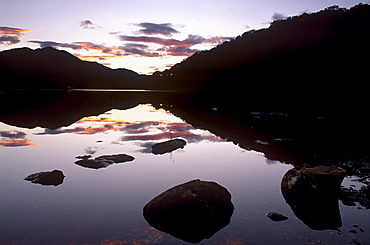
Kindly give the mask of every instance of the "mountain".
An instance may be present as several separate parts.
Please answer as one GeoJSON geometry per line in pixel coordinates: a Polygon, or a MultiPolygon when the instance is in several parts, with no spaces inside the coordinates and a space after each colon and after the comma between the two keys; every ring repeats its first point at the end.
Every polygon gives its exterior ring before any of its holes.
{"type": "Polygon", "coordinates": [[[124,69],[115,70],[93,62],[82,61],[67,52],[49,48],[33,50],[26,48],[17,49],[0,52],[0,74],[2,81],[1,88],[137,88],[168,89],[183,92],[185,97],[176,95],[174,99],[187,99],[198,106],[229,107],[239,104],[250,110],[292,110],[325,108],[329,110],[344,107],[353,108],[367,106],[367,90],[368,64],[367,60],[370,55],[370,5],[361,4],[349,9],[343,9],[336,6],[329,7],[319,12],[292,17],[271,23],[270,28],[248,31],[231,42],[226,42],[211,50],[197,53],[164,72],[157,72],[151,76],[141,76],[134,72],[124,69]]]}
{"type": "Polygon", "coordinates": [[[48,47],[46,48],[33,50],[28,48],[22,48],[4,51],[0,53],[0,73],[2,80],[1,89],[10,89],[19,88],[24,89],[47,88],[139,88],[143,82],[143,77],[132,71],[125,69],[118,69],[114,70],[94,62],[83,61],[65,51],[59,50],[48,47]]]}
{"type": "Polygon", "coordinates": [[[365,81],[368,76],[368,65],[367,58],[370,54],[370,6],[361,4],[349,9],[343,9],[333,6],[319,12],[310,14],[306,13],[299,16],[273,22],[268,29],[254,30],[247,32],[230,42],[226,42],[211,50],[198,53],[164,72],[153,74],[163,87],[181,90],[192,95],[192,99],[204,104],[210,101],[221,104],[229,101],[233,104],[241,103],[247,107],[259,105],[261,110],[265,107],[271,109],[324,107],[328,109],[349,105],[354,106],[365,105],[367,96],[366,91],[367,85],[365,81]]]}

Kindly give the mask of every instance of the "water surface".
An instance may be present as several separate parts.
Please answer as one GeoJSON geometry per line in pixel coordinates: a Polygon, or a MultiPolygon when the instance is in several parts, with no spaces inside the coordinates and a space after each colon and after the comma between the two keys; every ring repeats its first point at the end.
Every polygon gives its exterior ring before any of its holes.
{"type": "MultiPolygon", "coordinates": [[[[142,208],[154,197],[173,186],[195,179],[214,181],[226,188],[231,194],[235,209],[229,225],[222,229],[209,239],[202,240],[201,244],[353,244],[352,239],[360,239],[364,245],[369,242],[369,211],[359,205],[348,206],[338,203],[343,226],[336,230],[315,231],[311,229],[295,216],[281,194],[280,183],[283,175],[294,166],[282,162],[270,160],[261,152],[245,149],[204,129],[198,129],[165,109],[157,109],[150,104],[138,104],[129,108],[108,110],[94,115],[87,115],[69,124],[59,127],[23,127],[0,123],[1,180],[0,193],[1,206],[0,219],[0,244],[187,244],[187,243],[150,227],[143,217],[142,208]],[[97,169],[85,168],[74,163],[78,156],[89,155],[93,158],[103,155],[126,154],[136,158],[132,161],[114,164],[105,168],[97,169]],[[62,184],[55,186],[45,186],[22,180],[28,175],[43,171],[50,171],[55,169],[63,171],[65,178],[62,184]],[[184,139],[187,143],[186,147],[161,155],[151,154],[151,145],[174,138],[184,139]],[[274,222],[267,218],[266,214],[272,211],[288,216],[288,221],[274,222]]],[[[362,184],[346,178],[343,184],[347,186],[355,184],[358,189],[362,184]]]]}

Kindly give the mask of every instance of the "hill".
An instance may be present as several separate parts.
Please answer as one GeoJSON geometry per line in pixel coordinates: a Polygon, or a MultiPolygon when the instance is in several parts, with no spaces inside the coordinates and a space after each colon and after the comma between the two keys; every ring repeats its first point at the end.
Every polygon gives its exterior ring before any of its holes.
{"type": "Polygon", "coordinates": [[[0,74],[2,78],[1,89],[15,89],[60,88],[139,88],[143,82],[143,77],[132,71],[125,69],[118,69],[114,70],[94,62],[83,61],[65,51],[59,50],[48,47],[46,48],[33,50],[28,48],[22,48],[4,51],[0,53],[0,74]]]}
{"type": "Polygon", "coordinates": [[[345,10],[334,5],[319,12],[292,17],[274,22],[266,29],[249,31],[229,42],[224,43],[208,51],[199,52],[164,72],[157,72],[150,77],[141,76],[134,72],[124,69],[115,70],[93,62],[82,61],[67,52],[49,48],[33,50],[24,48],[0,52],[0,74],[2,78],[1,89],[15,88],[136,88],[177,90],[185,96],[177,96],[173,99],[188,100],[198,106],[229,107],[239,104],[250,110],[287,110],[320,108],[331,109],[347,107],[353,108],[366,106],[368,69],[367,60],[370,55],[370,5],[361,4],[345,10]]]}
{"type": "Polygon", "coordinates": [[[245,33],[234,40],[223,44],[211,50],[198,53],[162,73],[158,72],[155,75],[163,87],[181,90],[189,94],[198,95],[192,99],[198,99],[201,104],[211,100],[225,103],[232,98],[232,104],[241,103],[247,106],[254,105],[276,109],[298,107],[325,107],[329,108],[350,105],[364,105],[366,96],[365,79],[368,75],[367,58],[370,54],[370,6],[361,4],[349,9],[343,9],[333,6],[319,12],[310,14],[305,13],[299,16],[273,22],[268,29],[254,30],[245,33]]]}

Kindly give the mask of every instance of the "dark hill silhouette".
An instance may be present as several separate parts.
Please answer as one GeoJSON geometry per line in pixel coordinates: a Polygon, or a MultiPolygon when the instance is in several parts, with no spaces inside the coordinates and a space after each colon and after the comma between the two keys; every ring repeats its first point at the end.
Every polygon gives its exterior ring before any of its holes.
{"type": "Polygon", "coordinates": [[[156,72],[155,77],[162,81],[161,85],[167,88],[178,89],[193,94],[201,94],[192,98],[205,105],[209,101],[217,101],[222,104],[231,98],[232,104],[241,103],[247,106],[254,106],[259,105],[261,110],[268,108],[270,110],[313,108],[325,108],[341,107],[349,104],[357,106],[364,104],[366,87],[364,80],[367,76],[367,65],[366,58],[370,53],[369,45],[370,41],[370,6],[360,4],[348,10],[333,6],[317,13],[308,14],[273,22],[268,29],[254,30],[245,33],[234,40],[223,44],[209,51],[204,51],[194,55],[164,72],[156,72]]]}
{"type": "Polygon", "coordinates": [[[82,61],[78,58],[65,51],[58,50],[47,46],[46,48],[34,50],[27,48],[22,48],[4,51],[0,53],[0,73],[4,79],[2,81],[1,88],[27,88],[31,89],[40,88],[133,88],[138,88],[142,87],[144,76],[140,76],[135,72],[125,69],[111,69],[100,64],[93,62],[82,61]]]}
{"type": "Polygon", "coordinates": [[[367,58],[370,54],[370,5],[360,4],[348,10],[333,6],[316,13],[302,15],[273,22],[268,29],[254,30],[247,32],[230,42],[226,42],[211,50],[197,53],[166,71],[155,73],[152,77],[142,76],[125,69],[113,70],[97,63],[82,61],[66,52],[49,48],[33,50],[25,48],[0,52],[0,74],[2,78],[1,89],[16,88],[136,88],[168,89],[185,92],[187,99],[198,106],[230,107],[242,103],[248,110],[281,110],[324,109],[361,107],[367,104],[366,97],[367,58]]]}

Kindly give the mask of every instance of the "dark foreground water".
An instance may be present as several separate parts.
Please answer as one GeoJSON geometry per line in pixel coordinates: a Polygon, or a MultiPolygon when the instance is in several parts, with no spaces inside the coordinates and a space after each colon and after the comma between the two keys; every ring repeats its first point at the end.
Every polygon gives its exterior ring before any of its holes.
{"type": "MultiPolygon", "coordinates": [[[[163,109],[157,109],[148,103],[134,105],[124,109],[111,109],[97,113],[87,113],[81,117],[67,114],[76,114],[77,104],[57,107],[63,109],[51,117],[41,115],[42,110],[36,110],[28,108],[26,112],[18,110],[6,111],[8,123],[0,123],[0,151],[1,159],[0,182],[0,244],[187,244],[187,242],[177,239],[150,226],[143,217],[142,209],[153,197],[174,186],[195,179],[213,181],[224,187],[230,192],[235,209],[229,224],[208,239],[203,240],[201,244],[358,244],[370,244],[370,211],[356,202],[354,206],[346,206],[338,201],[341,226],[337,229],[315,230],[306,225],[304,220],[297,218],[282,195],[280,185],[282,178],[292,165],[267,159],[264,153],[245,149],[206,130],[198,129],[163,109]],[[135,157],[133,161],[118,163],[99,169],[87,168],[74,163],[89,154],[91,159],[104,155],[125,154],[135,157]],[[43,185],[23,180],[28,175],[44,171],[56,170],[62,171],[65,176],[62,183],[57,185],[43,185]],[[175,138],[184,139],[187,143],[184,148],[163,154],[153,154],[150,149],[153,144],[175,138]],[[288,217],[286,221],[275,222],[266,217],[267,212],[278,212],[288,217]],[[76,118],[73,123],[64,123],[64,127],[55,122],[65,122],[62,117],[76,118]],[[33,125],[53,125],[48,127],[42,127],[33,125]],[[25,115],[17,118],[16,113],[25,115]]],[[[365,185],[349,175],[341,185],[357,189],[365,185]]],[[[261,140],[255,143],[263,145],[267,143],[261,140]]],[[[112,104],[122,103],[112,100],[112,104]]]]}

